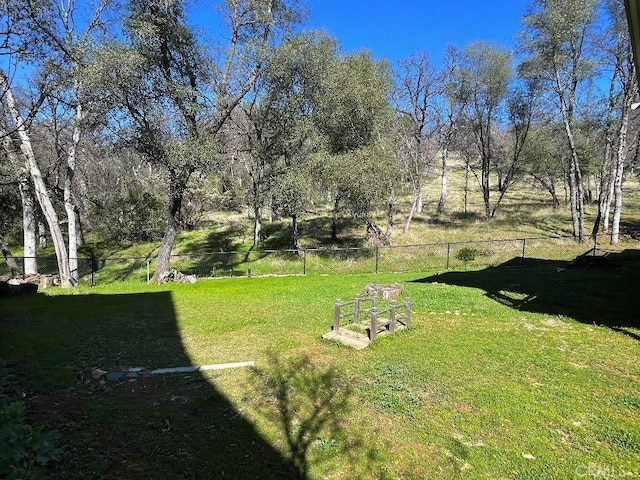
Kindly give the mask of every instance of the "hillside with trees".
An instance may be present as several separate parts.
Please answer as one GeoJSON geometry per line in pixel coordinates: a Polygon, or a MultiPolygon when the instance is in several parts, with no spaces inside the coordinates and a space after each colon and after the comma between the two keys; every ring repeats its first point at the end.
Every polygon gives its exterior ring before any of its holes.
{"type": "Polygon", "coordinates": [[[101,1],[5,0],[0,5],[0,247],[13,275],[37,274],[40,251],[52,244],[62,285],[72,284],[78,277],[78,258],[87,242],[109,242],[124,246],[147,241],[160,242],[154,279],[168,272],[177,235],[227,212],[248,212],[252,225],[252,248],[259,248],[268,235],[264,223],[279,220],[287,226],[287,248],[301,249],[300,224],[311,216],[326,215],[325,234],[338,245],[342,219],[383,222],[386,236],[394,240],[408,234],[417,215],[425,211],[424,195],[438,198],[431,215],[467,214],[473,210],[488,224],[499,219],[512,192],[528,190],[571,216],[570,232],[577,242],[605,233],[611,244],[618,244],[625,203],[623,183],[638,176],[640,121],[632,106],[639,96],[623,3],[613,0],[531,0],[515,49],[479,42],[460,47],[446,46],[442,62],[435,62],[434,52],[418,51],[395,64],[374,58],[370,51],[343,53],[337,39],[306,28],[305,7],[295,0],[226,0],[210,13],[225,29],[211,36],[194,27],[181,1],[101,1]],[[464,204],[450,199],[451,171],[464,172],[464,204]],[[479,195],[480,205],[467,204],[468,195],[479,195]],[[598,212],[593,219],[584,214],[588,207],[598,212]]]}

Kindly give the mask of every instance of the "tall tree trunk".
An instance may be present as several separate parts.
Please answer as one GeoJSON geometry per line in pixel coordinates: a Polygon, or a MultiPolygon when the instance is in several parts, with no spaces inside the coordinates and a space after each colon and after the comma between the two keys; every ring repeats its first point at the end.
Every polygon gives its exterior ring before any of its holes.
{"type": "Polygon", "coordinates": [[[2,234],[0,232],[0,249],[11,272],[11,277],[15,278],[20,276],[20,270],[17,263],[15,259],[11,253],[6,243],[2,234]]]}
{"type": "Polygon", "coordinates": [[[626,160],[627,148],[627,135],[632,101],[637,95],[637,86],[633,79],[632,75],[625,91],[624,104],[623,102],[622,113],[618,135],[618,146],[616,158],[616,167],[613,181],[614,185],[614,211],[611,232],[611,238],[610,242],[613,246],[619,242],[620,221],[623,201],[622,187],[624,168],[626,160]]]}
{"type": "Polygon", "coordinates": [[[338,241],[337,232],[337,227],[339,207],[340,195],[341,194],[337,193],[334,202],[334,206],[332,216],[331,239],[334,243],[338,241]]]}
{"type": "Polygon", "coordinates": [[[37,274],[38,270],[37,265],[37,258],[36,211],[35,204],[27,172],[25,170],[19,181],[19,189],[22,201],[23,219],[23,241],[24,249],[23,253],[24,271],[24,275],[28,275],[37,274]]]}
{"type": "Polygon", "coordinates": [[[23,226],[23,257],[24,275],[37,274],[36,225],[36,212],[35,203],[31,186],[29,172],[22,166],[23,160],[19,156],[14,146],[12,137],[3,129],[0,132],[3,148],[8,158],[11,165],[20,172],[18,180],[18,186],[21,199],[23,226]]]}
{"type": "Polygon", "coordinates": [[[490,193],[489,177],[490,171],[490,158],[483,156],[482,161],[481,184],[481,188],[482,192],[485,211],[485,220],[489,221],[491,218],[490,193]]]}
{"type": "Polygon", "coordinates": [[[47,248],[47,242],[46,229],[44,224],[40,219],[37,223],[38,248],[43,249],[47,248]]]}
{"type": "MultiPolygon", "coordinates": [[[[76,106],[72,138],[72,140],[67,157],[67,166],[63,192],[64,206],[67,218],[68,234],[68,239],[69,267],[71,278],[78,280],[78,261],[77,240],[78,236],[77,232],[76,215],[75,207],[72,197],[72,186],[76,165],[77,148],[79,144],[81,136],[81,124],[83,117],[82,105],[78,102],[76,106]]],[[[74,96],[77,96],[79,87],[78,82],[74,81],[74,96]]]]}
{"type": "Polygon", "coordinates": [[[291,215],[292,227],[292,248],[297,251],[301,250],[300,249],[299,234],[298,222],[298,218],[296,214],[291,215]]]}
{"type": "MultiPolygon", "coordinates": [[[[628,129],[633,100],[638,96],[638,85],[636,82],[635,68],[631,68],[625,84],[624,93],[620,123],[618,134],[618,146],[616,160],[616,167],[613,181],[614,187],[614,211],[611,232],[611,238],[610,243],[613,245],[617,244],[619,240],[620,220],[622,208],[622,186],[624,170],[627,154],[627,141],[628,129]]],[[[628,64],[634,65],[630,58],[628,64]]]]}
{"type": "Polygon", "coordinates": [[[615,181],[615,175],[616,163],[612,166],[614,170],[613,175],[609,183],[607,195],[607,201],[603,213],[603,220],[602,218],[603,226],[603,232],[609,232],[610,224],[610,216],[611,202],[614,197],[615,181]]]}
{"type": "MultiPolygon", "coordinates": [[[[613,182],[611,173],[607,172],[604,177],[601,177],[598,196],[598,209],[590,237],[594,242],[597,241],[597,236],[600,231],[601,225],[605,224],[604,231],[606,232],[608,228],[609,207],[611,200],[611,195],[613,191],[613,182]]],[[[611,162],[609,161],[606,166],[607,170],[611,168],[611,162]]],[[[603,174],[605,170],[605,166],[603,164],[603,174]]],[[[614,166],[614,176],[615,174],[615,163],[614,166]]]]}
{"type": "Polygon", "coordinates": [[[572,231],[573,237],[582,242],[584,238],[584,232],[583,228],[584,224],[583,210],[584,202],[584,198],[581,180],[580,169],[576,158],[572,158],[570,163],[569,180],[569,190],[570,206],[572,218],[572,231]]]}
{"type": "Polygon", "coordinates": [[[622,185],[624,166],[624,155],[619,152],[617,158],[614,182],[614,210],[611,228],[611,236],[610,241],[611,245],[616,245],[619,241],[620,222],[622,207],[622,185]]]}
{"type": "Polygon", "coordinates": [[[611,122],[609,121],[607,125],[607,129],[603,161],[600,171],[599,180],[597,183],[598,189],[598,209],[590,237],[596,243],[602,220],[610,202],[609,191],[610,193],[611,176],[610,171],[612,162],[611,161],[612,140],[611,131],[611,122]]]}
{"type": "Polygon", "coordinates": [[[177,172],[173,169],[170,173],[170,186],[169,191],[170,201],[167,211],[165,231],[160,248],[158,252],[156,268],[153,276],[151,282],[159,282],[170,269],[170,262],[172,250],[176,240],[179,228],[179,219],[185,191],[191,172],[187,170],[182,170],[177,172]]]}
{"type": "Polygon", "coordinates": [[[422,180],[420,180],[420,184],[418,190],[416,201],[416,213],[421,214],[423,211],[423,185],[422,180]]]}
{"type": "Polygon", "coordinates": [[[60,228],[59,221],[37,163],[26,126],[15,104],[14,98],[7,79],[4,72],[0,71],[0,87],[4,93],[4,100],[15,125],[15,129],[21,141],[20,148],[24,156],[27,169],[31,176],[34,186],[35,194],[47,222],[56,254],[61,285],[65,287],[70,286],[69,280],[70,276],[69,263],[64,239],[60,228]]]}
{"type": "Polygon", "coordinates": [[[253,246],[255,247],[259,246],[262,242],[261,243],[262,220],[262,207],[254,202],[253,211],[254,218],[253,239],[253,246]]]}
{"type": "Polygon", "coordinates": [[[410,211],[405,222],[403,229],[403,234],[406,234],[408,232],[410,224],[412,220],[413,216],[417,209],[419,200],[419,196],[418,192],[414,190],[414,196],[410,211]]]}
{"type": "Polygon", "coordinates": [[[549,183],[548,191],[552,197],[552,207],[554,210],[558,208],[560,206],[560,202],[557,195],[555,186],[555,182],[552,178],[549,183]]]}
{"type": "Polygon", "coordinates": [[[468,158],[465,162],[465,180],[463,196],[463,210],[464,214],[468,214],[468,202],[469,182],[469,178],[470,166],[468,158]]]}
{"type": "Polygon", "coordinates": [[[85,245],[84,229],[82,223],[81,215],[80,214],[80,210],[78,207],[77,202],[74,202],[74,210],[76,225],[76,240],[77,246],[81,246],[85,245]]]}
{"type": "Polygon", "coordinates": [[[444,145],[442,152],[442,162],[441,185],[441,192],[437,210],[438,213],[445,213],[446,207],[447,190],[448,172],[448,147],[444,145]]]}
{"type": "Polygon", "coordinates": [[[572,218],[572,223],[573,237],[582,242],[584,239],[584,195],[582,183],[582,178],[577,150],[573,133],[573,129],[572,125],[573,119],[572,105],[575,97],[575,88],[568,94],[569,98],[562,88],[562,84],[559,71],[555,69],[556,92],[558,96],[562,117],[566,135],[570,149],[569,172],[569,187],[570,207],[572,218]]]}
{"type": "Polygon", "coordinates": [[[391,196],[388,201],[387,206],[387,222],[386,235],[390,240],[393,234],[394,226],[394,198],[395,197],[391,196]]]}

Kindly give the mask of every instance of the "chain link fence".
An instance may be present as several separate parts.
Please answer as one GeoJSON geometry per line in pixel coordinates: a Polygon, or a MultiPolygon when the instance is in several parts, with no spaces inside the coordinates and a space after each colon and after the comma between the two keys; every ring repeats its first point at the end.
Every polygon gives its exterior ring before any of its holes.
{"type": "MultiPolygon", "coordinates": [[[[171,259],[171,267],[185,274],[193,274],[200,278],[212,278],[242,276],[305,275],[414,272],[493,266],[525,266],[539,260],[571,260],[595,247],[576,242],[573,237],[541,237],[533,238],[440,243],[402,246],[347,248],[321,248],[294,250],[258,250],[174,255],[171,259]]],[[[112,257],[105,258],[78,258],[78,274],[74,276],[84,283],[94,285],[123,281],[146,282],[154,272],[156,259],[148,257],[112,257]]],[[[57,275],[57,262],[55,257],[37,257],[37,271],[43,275],[57,275]]],[[[0,264],[0,277],[9,278],[12,273],[3,258],[0,264]]],[[[21,269],[25,258],[17,257],[16,261],[21,269]]]]}

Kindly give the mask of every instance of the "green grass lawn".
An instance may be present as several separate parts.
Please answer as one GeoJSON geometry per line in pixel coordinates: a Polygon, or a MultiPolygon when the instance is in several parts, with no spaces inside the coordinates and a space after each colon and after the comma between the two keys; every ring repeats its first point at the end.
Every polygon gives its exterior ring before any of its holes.
{"type": "Polygon", "coordinates": [[[635,288],[640,257],[630,250],[601,265],[575,269],[565,263],[543,262],[524,268],[494,268],[439,273],[221,279],[189,285],[147,286],[128,282],[69,291],[53,289],[39,295],[0,299],[0,356],[9,363],[5,391],[25,398],[29,421],[60,431],[64,459],[47,469],[52,478],[169,478],[304,478],[313,479],[536,478],[637,478],[640,474],[640,301],[635,288]],[[334,300],[349,300],[369,283],[402,283],[412,303],[413,327],[393,335],[382,336],[366,350],[358,351],[320,339],[332,324],[334,300]],[[255,368],[98,382],[89,375],[95,367],[111,372],[136,367],[149,368],[254,361],[255,368]]]}

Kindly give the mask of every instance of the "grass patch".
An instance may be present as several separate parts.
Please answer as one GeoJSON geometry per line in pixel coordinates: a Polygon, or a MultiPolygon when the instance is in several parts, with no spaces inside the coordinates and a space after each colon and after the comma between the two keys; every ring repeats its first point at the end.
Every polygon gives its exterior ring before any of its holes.
{"type": "Polygon", "coordinates": [[[0,300],[0,354],[10,366],[14,394],[25,397],[29,421],[59,431],[65,448],[62,462],[49,468],[52,478],[365,478],[571,478],[597,470],[637,476],[640,459],[640,400],[638,396],[640,340],[634,280],[640,261],[631,251],[603,267],[572,268],[566,263],[544,262],[524,268],[469,270],[445,273],[251,278],[202,281],[194,285],[149,286],[123,283],[71,291],[53,290],[34,296],[0,300]],[[402,283],[412,302],[413,328],[378,338],[368,349],[358,352],[319,338],[330,328],[335,298],[350,298],[369,283],[402,283]],[[254,360],[257,368],[101,382],[90,379],[94,366],[107,371],[243,361],[254,360]]]}

